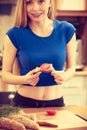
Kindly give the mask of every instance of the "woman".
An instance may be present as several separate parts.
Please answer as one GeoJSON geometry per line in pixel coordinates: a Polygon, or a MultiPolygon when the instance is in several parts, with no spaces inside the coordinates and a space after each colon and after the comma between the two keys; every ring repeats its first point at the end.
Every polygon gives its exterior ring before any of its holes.
{"type": "Polygon", "coordinates": [[[6,34],[6,37],[4,46],[3,67],[3,74],[2,79],[6,82],[11,84],[15,84],[19,85],[17,92],[13,101],[16,106],[25,107],[45,107],[64,106],[64,104],[63,95],[61,90],[61,86],[64,82],[68,80],[73,76],[75,69],[75,61],[76,43],[76,39],[75,32],[76,30],[73,25],[67,22],[63,21],[54,20],[53,18],[54,14],[53,15],[54,7],[54,1],[52,0],[18,0],[17,5],[15,21],[14,27],[9,30],[6,34]],[[39,71],[36,71],[37,66],[38,68],[45,63],[51,64],[52,70],[51,72],[47,73],[39,71]],[[13,66],[16,58],[17,58],[19,69],[20,67],[20,74],[17,74],[13,73],[13,66]],[[66,69],[65,67],[66,64],[66,69]]]}

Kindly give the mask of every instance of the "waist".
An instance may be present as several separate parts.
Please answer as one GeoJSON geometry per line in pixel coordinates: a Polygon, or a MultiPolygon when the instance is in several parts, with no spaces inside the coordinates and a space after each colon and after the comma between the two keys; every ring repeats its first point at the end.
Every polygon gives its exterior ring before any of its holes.
{"type": "Polygon", "coordinates": [[[36,86],[37,87],[33,86],[29,86],[29,87],[22,85],[23,86],[19,86],[18,91],[19,94],[25,97],[31,98],[39,100],[50,100],[59,98],[63,96],[62,92],[61,85],[51,86],[46,86],[48,87],[44,86],[38,86],[40,87],[36,86]]]}

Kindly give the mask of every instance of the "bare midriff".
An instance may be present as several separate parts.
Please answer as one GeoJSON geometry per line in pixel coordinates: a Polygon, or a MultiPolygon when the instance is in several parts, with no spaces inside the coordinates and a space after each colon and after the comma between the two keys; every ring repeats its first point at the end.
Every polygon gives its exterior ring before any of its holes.
{"type": "Polygon", "coordinates": [[[51,86],[44,86],[46,87],[42,86],[35,86],[37,87],[33,86],[26,86],[22,85],[24,86],[19,86],[18,89],[18,93],[23,96],[26,97],[35,99],[40,100],[50,100],[57,99],[63,96],[62,91],[61,85],[51,86]]]}

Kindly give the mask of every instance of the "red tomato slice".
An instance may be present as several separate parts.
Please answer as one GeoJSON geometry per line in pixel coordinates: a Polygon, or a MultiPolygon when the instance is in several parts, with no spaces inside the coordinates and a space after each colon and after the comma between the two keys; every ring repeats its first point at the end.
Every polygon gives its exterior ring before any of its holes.
{"type": "Polygon", "coordinates": [[[55,115],[56,114],[56,110],[48,110],[45,112],[49,115],[55,115]]]}
{"type": "Polygon", "coordinates": [[[43,72],[49,72],[51,66],[49,65],[51,64],[45,63],[40,66],[40,71],[43,72]]]}

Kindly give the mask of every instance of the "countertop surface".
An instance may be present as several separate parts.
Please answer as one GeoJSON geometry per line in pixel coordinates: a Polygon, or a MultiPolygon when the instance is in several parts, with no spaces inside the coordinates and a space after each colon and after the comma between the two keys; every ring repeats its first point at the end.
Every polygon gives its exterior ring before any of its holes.
{"type": "Polygon", "coordinates": [[[43,112],[47,110],[48,109],[61,110],[68,110],[77,115],[82,117],[83,118],[87,121],[87,106],[74,106],[70,105],[72,106],[59,107],[55,107],[45,108],[26,108],[22,109],[27,113],[30,113],[43,112]]]}
{"type": "MultiPolygon", "coordinates": [[[[40,124],[40,128],[38,129],[43,130],[50,130],[48,129],[53,130],[87,130],[87,106],[74,106],[70,105],[72,106],[59,107],[55,107],[39,108],[23,108],[21,109],[25,112],[25,116],[27,114],[33,115],[31,116],[35,118],[32,118],[36,120],[35,121],[43,124],[43,123],[47,125],[41,125],[40,124]],[[55,115],[51,115],[47,114],[47,110],[56,110],[56,114],[55,115]],[[76,116],[77,115],[79,116],[76,116]]],[[[0,130],[2,130],[1,128],[0,130]]],[[[27,128],[26,130],[28,130],[27,128]]]]}
{"type": "MultiPolygon", "coordinates": [[[[53,129],[55,128],[51,129],[54,130],[87,130],[87,106],[68,106],[64,107],[57,107],[41,108],[25,108],[23,109],[25,113],[35,113],[37,121],[38,120],[47,121],[47,122],[54,123],[58,125],[58,128],[53,129]],[[50,117],[46,115],[46,111],[48,110],[56,110],[57,112],[55,116],[50,116],[50,117]],[[76,116],[77,115],[79,116],[76,116]]],[[[45,127],[41,127],[41,130],[48,130],[52,128],[45,127]]]]}

